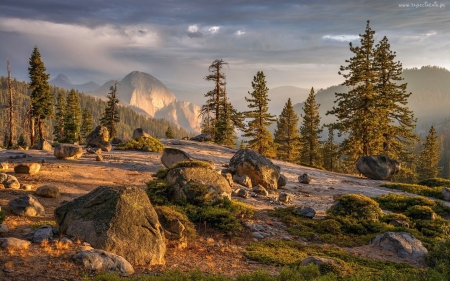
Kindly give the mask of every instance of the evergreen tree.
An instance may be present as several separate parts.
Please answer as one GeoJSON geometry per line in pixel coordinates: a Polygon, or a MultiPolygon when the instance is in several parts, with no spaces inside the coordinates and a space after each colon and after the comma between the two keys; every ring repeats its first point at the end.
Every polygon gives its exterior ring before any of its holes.
{"type": "Polygon", "coordinates": [[[441,169],[438,165],[440,159],[439,154],[439,145],[437,135],[433,125],[430,129],[429,134],[427,135],[425,144],[423,149],[419,154],[416,167],[419,180],[437,177],[441,169]]]}
{"type": "Polygon", "coordinates": [[[93,131],[93,120],[92,115],[88,107],[85,107],[83,111],[80,132],[81,137],[84,139],[93,131]]]}
{"type": "Polygon", "coordinates": [[[320,166],[319,136],[323,129],[320,126],[320,118],[318,108],[319,110],[320,104],[316,104],[314,90],[312,87],[310,93],[304,104],[303,111],[304,111],[303,120],[302,124],[300,128],[300,132],[302,145],[301,154],[301,161],[299,162],[305,163],[311,166],[320,166]]]}
{"type": "Polygon", "coordinates": [[[168,139],[173,139],[174,137],[173,132],[171,127],[169,126],[166,131],[165,133],[165,137],[168,139]]]}
{"type": "Polygon", "coordinates": [[[18,141],[18,143],[17,144],[22,147],[26,147],[28,145],[23,134],[20,134],[18,141]]]}
{"type": "Polygon", "coordinates": [[[66,109],[64,121],[64,126],[65,142],[73,143],[80,140],[80,131],[81,115],[81,111],[78,94],[73,88],[67,95],[66,109]]]}
{"type": "Polygon", "coordinates": [[[66,98],[63,92],[61,91],[60,91],[57,96],[56,105],[55,122],[54,129],[54,133],[56,141],[60,142],[64,140],[65,139],[64,130],[64,121],[66,113],[66,98]]]}
{"type": "Polygon", "coordinates": [[[260,154],[266,156],[274,156],[274,145],[272,136],[267,127],[276,121],[275,116],[270,114],[268,111],[268,103],[270,100],[268,97],[268,90],[264,74],[262,71],[258,71],[252,82],[253,92],[249,93],[251,98],[244,97],[248,103],[248,107],[253,110],[245,112],[245,117],[251,119],[248,123],[248,125],[244,132],[245,132],[244,137],[252,138],[248,142],[248,148],[255,150],[260,154]]]}
{"type": "Polygon", "coordinates": [[[246,146],[244,140],[241,140],[240,146],[239,149],[246,149],[246,146]]]}
{"type": "Polygon", "coordinates": [[[119,98],[118,100],[117,95],[117,86],[118,82],[116,80],[114,86],[110,86],[110,92],[107,97],[108,99],[107,104],[107,108],[106,106],[105,111],[100,121],[103,126],[107,127],[110,134],[110,139],[112,139],[117,136],[117,125],[120,121],[120,117],[118,109],[119,98]]]}
{"type": "Polygon", "coordinates": [[[297,161],[299,157],[299,152],[300,142],[298,126],[299,117],[295,112],[290,98],[289,98],[278,119],[277,123],[277,127],[274,134],[274,141],[278,144],[277,153],[277,158],[284,161],[292,162],[292,163],[297,161]]]}
{"type": "MultiPolygon", "coordinates": [[[[48,81],[50,75],[45,73],[46,69],[43,62],[42,62],[40,53],[36,45],[29,60],[30,67],[28,68],[29,72],[29,76],[31,81],[29,87],[31,91],[31,100],[32,110],[31,114],[36,120],[38,125],[39,139],[42,140],[44,139],[44,132],[43,123],[46,118],[52,116],[53,112],[53,102],[54,98],[49,86],[48,81]]],[[[34,145],[34,139],[31,140],[31,145],[34,145]]]]}
{"type": "Polygon", "coordinates": [[[328,126],[328,136],[327,140],[323,142],[322,147],[322,155],[321,153],[322,161],[322,165],[326,170],[333,171],[337,171],[337,169],[339,162],[339,147],[337,143],[335,142],[334,137],[334,131],[332,127],[333,126],[328,126]]]}

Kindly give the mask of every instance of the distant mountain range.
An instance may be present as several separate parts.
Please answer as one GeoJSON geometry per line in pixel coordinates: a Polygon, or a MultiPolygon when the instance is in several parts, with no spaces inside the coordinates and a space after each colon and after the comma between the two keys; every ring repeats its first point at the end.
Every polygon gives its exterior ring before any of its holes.
{"type": "Polygon", "coordinates": [[[55,78],[50,80],[49,83],[56,86],[61,87],[62,87],[69,90],[72,89],[72,88],[82,92],[88,92],[93,91],[100,87],[100,85],[92,81],[82,84],[73,84],[70,79],[66,76],[62,74],[60,74],[55,78]]]}

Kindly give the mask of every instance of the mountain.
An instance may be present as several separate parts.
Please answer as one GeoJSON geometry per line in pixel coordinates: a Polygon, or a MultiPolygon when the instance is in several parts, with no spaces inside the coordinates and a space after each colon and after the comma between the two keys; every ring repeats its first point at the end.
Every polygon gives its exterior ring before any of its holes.
{"type": "Polygon", "coordinates": [[[59,74],[56,78],[50,80],[49,83],[56,86],[64,88],[69,90],[73,88],[79,91],[83,92],[87,92],[92,91],[100,87],[100,85],[92,81],[82,84],[73,84],[69,78],[63,74],[59,74]]]}
{"type": "MultiPolygon", "coordinates": [[[[117,86],[118,95],[121,104],[128,105],[138,108],[146,113],[149,117],[163,118],[172,121],[190,132],[200,132],[200,125],[201,119],[197,117],[201,107],[189,102],[178,101],[175,95],[159,80],[149,74],[137,71],[133,71],[122,79],[117,86]]],[[[105,99],[110,89],[114,84],[114,79],[107,82],[99,88],[88,94],[105,99]]]]}

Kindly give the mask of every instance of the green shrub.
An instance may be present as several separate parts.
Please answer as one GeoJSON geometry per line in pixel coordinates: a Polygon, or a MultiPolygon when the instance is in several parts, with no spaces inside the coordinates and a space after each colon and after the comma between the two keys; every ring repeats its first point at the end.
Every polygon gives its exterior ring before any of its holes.
{"type": "Polygon", "coordinates": [[[182,161],[178,162],[169,169],[173,169],[183,167],[196,167],[211,168],[211,164],[205,161],[197,160],[185,160],[187,161],[182,161]]]}
{"type": "Polygon", "coordinates": [[[434,212],[442,216],[443,215],[450,214],[450,207],[446,206],[441,202],[418,196],[408,196],[397,194],[388,193],[390,194],[385,194],[378,197],[372,198],[379,203],[381,208],[395,212],[405,212],[408,208],[416,205],[421,206],[428,206],[433,209],[434,212]]]}
{"type": "Polygon", "coordinates": [[[387,187],[387,188],[399,190],[415,194],[429,197],[433,197],[439,199],[443,199],[442,191],[443,187],[432,188],[427,186],[421,185],[411,184],[394,183],[390,184],[383,184],[379,186],[383,187],[387,187]]]}
{"type": "Polygon", "coordinates": [[[0,224],[4,223],[3,222],[6,217],[6,212],[2,210],[0,210],[0,224]]]}
{"type": "Polygon", "coordinates": [[[368,220],[374,221],[378,220],[382,213],[378,203],[372,199],[366,196],[358,194],[347,194],[343,195],[337,198],[338,203],[331,207],[327,212],[327,214],[333,217],[341,216],[345,217],[349,217],[357,219],[368,220]]]}
{"type": "Polygon", "coordinates": [[[152,177],[154,177],[158,179],[162,180],[166,177],[167,173],[171,170],[167,168],[162,168],[160,169],[154,174],[152,174],[152,177]]]}
{"type": "Polygon", "coordinates": [[[117,146],[116,149],[121,150],[141,150],[145,147],[149,148],[151,151],[156,152],[162,152],[164,148],[164,145],[158,140],[154,138],[150,137],[141,137],[137,139],[133,139],[122,143],[117,146]]]}
{"type": "Polygon", "coordinates": [[[318,232],[326,234],[328,233],[331,234],[340,234],[341,232],[341,223],[334,219],[324,219],[319,222],[316,229],[317,229],[318,232]]]}
{"type": "Polygon", "coordinates": [[[429,178],[431,179],[427,179],[419,181],[418,184],[430,187],[440,187],[444,186],[446,187],[450,187],[450,181],[449,179],[437,178],[429,178]]]}
{"type": "Polygon", "coordinates": [[[52,227],[56,228],[57,224],[56,221],[50,220],[52,221],[45,220],[43,221],[39,221],[31,225],[30,224],[30,228],[34,230],[43,226],[48,225],[52,226],[52,227]]]}
{"type": "Polygon", "coordinates": [[[147,189],[146,191],[149,198],[152,204],[157,205],[166,205],[170,203],[169,199],[172,198],[174,191],[173,187],[170,184],[163,180],[154,180],[147,183],[147,189]]]}
{"type": "Polygon", "coordinates": [[[429,253],[425,256],[425,260],[428,266],[435,268],[439,268],[442,271],[443,268],[446,268],[447,272],[445,273],[449,274],[450,266],[450,239],[445,240],[447,241],[442,241],[438,243],[435,244],[433,248],[430,249],[429,253]]]}
{"type": "Polygon", "coordinates": [[[158,215],[159,220],[163,225],[166,221],[167,222],[178,220],[181,222],[186,229],[186,236],[189,238],[194,238],[196,235],[196,231],[194,225],[188,218],[185,214],[180,212],[173,206],[155,206],[155,211],[156,211],[158,215]]]}
{"type": "Polygon", "coordinates": [[[417,205],[409,207],[405,212],[405,215],[413,219],[430,220],[434,220],[437,216],[435,212],[428,206],[420,206],[417,205]]]}

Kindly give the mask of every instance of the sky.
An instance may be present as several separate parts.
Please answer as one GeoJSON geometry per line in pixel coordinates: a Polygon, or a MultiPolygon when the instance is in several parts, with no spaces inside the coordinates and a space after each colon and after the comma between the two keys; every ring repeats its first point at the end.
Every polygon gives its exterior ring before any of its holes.
{"type": "Polygon", "coordinates": [[[111,79],[120,78],[135,70],[146,72],[161,80],[202,87],[211,84],[203,79],[208,73],[208,66],[216,59],[223,59],[230,65],[224,70],[227,76],[228,87],[250,87],[253,77],[257,71],[264,71],[269,88],[288,85],[306,88],[324,88],[341,83],[345,80],[338,74],[339,68],[353,55],[349,50],[349,43],[359,45],[359,34],[363,33],[368,19],[378,41],[387,36],[393,50],[405,68],[435,65],[450,69],[450,1],[432,2],[409,2],[405,0],[373,1],[306,1],[264,0],[260,1],[168,0],[163,1],[113,0],[104,1],[94,0],[0,0],[0,61],[5,66],[0,68],[0,75],[6,75],[6,59],[10,58],[12,74],[20,80],[28,81],[28,61],[35,44],[39,49],[48,72],[52,79],[62,72],[75,83],[83,83],[91,80],[101,84],[111,79]]]}

